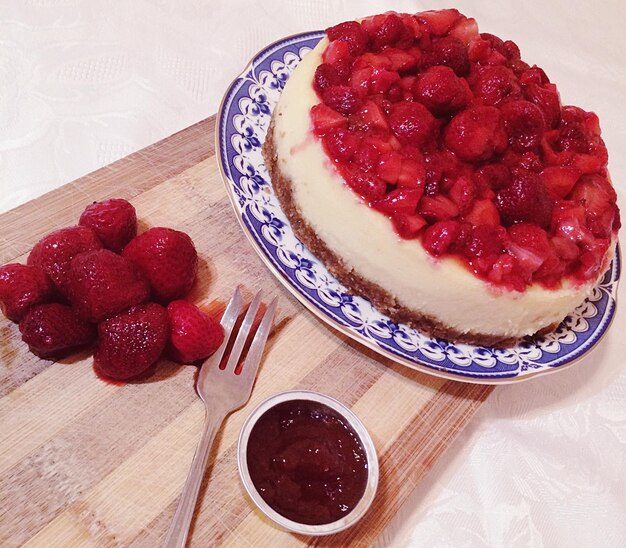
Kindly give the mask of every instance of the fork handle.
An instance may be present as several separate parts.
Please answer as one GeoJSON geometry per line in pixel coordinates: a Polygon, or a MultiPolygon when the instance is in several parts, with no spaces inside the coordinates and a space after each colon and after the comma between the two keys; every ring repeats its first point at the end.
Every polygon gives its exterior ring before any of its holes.
{"type": "Polygon", "coordinates": [[[211,447],[216,434],[226,415],[226,413],[207,412],[204,422],[203,431],[199,442],[172,522],[163,545],[164,548],[183,548],[186,543],[201,484],[203,479],[211,447]]]}

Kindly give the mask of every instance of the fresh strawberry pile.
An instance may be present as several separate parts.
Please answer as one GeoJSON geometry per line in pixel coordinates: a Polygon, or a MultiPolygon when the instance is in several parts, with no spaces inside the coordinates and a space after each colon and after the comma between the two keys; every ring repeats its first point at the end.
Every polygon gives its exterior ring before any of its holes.
{"type": "Polygon", "coordinates": [[[598,277],[607,251],[620,224],[615,192],[607,177],[607,154],[596,115],[573,106],[561,106],[559,93],[541,68],[522,62],[517,44],[478,31],[476,22],[453,9],[412,14],[386,13],[355,22],[345,22],[325,30],[329,41],[312,83],[321,101],[311,109],[313,129],[348,185],[373,208],[388,216],[401,238],[419,239],[426,250],[434,256],[452,255],[460,259],[476,275],[508,289],[523,291],[529,284],[538,283],[549,288],[557,287],[565,276],[579,283],[598,277]]]}
{"type": "Polygon", "coordinates": [[[43,237],[31,250],[26,265],[14,263],[0,267],[0,307],[7,318],[18,323],[23,340],[34,354],[44,358],[56,359],[78,348],[88,346],[97,341],[94,357],[94,368],[102,376],[118,380],[127,380],[143,374],[165,354],[176,362],[190,364],[208,357],[221,345],[224,336],[221,325],[193,304],[184,300],[196,280],[198,257],[194,244],[187,234],[170,228],[154,227],[137,236],[137,219],[134,207],[124,199],[111,199],[88,206],[81,216],[78,225],[57,230],[43,237]]]}

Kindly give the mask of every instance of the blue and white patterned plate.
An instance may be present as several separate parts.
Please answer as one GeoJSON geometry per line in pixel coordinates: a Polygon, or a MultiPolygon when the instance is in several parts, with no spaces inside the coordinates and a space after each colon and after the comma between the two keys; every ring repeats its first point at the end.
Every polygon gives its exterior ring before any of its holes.
{"type": "Polygon", "coordinates": [[[218,116],[217,143],[220,167],[233,205],[244,231],[263,260],[280,281],[310,310],[327,323],[361,343],[400,363],[430,374],[467,382],[486,383],[515,382],[562,368],[578,359],[596,345],[609,326],[615,312],[617,284],[620,272],[619,254],[591,297],[567,317],[555,332],[533,343],[525,342],[506,350],[452,343],[428,337],[405,325],[395,323],[378,311],[366,300],[348,293],[343,287],[295,236],[274,193],[261,152],[273,109],[289,76],[305,54],[317,44],[324,33],[314,32],[286,38],[269,46],[256,55],[248,67],[232,84],[225,94],[218,116]]]}

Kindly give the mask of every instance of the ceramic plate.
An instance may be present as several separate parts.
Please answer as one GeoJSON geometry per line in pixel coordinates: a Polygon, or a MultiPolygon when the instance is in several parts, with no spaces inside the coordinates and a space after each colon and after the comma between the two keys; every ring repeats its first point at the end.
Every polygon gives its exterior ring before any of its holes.
{"type": "Polygon", "coordinates": [[[351,294],[341,285],[295,236],[274,193],[261,152],[273,109],[289,76],[305,54],[317,44],[324,33],[315,32],[290,37],[272,44],[258,54],[243,73],[232,84],[225,94],[218,117],[217,140],[220,166],[236,213],[246,234],[261,257],[275,275],[306,307],[327,323],[363,344],[400,363],[427,373],[467,382],[488,383],[515,382],[563,368],[578,359],[596,345],[609,326],[615,312],[617,283],[620,271],[619,253],[590,298],[568,316],[556,331],[543,338],[507,349],[498,349],[451,343],[429,337],[405,325],[395,323],[374,308],[369,301],[351,294]]]}

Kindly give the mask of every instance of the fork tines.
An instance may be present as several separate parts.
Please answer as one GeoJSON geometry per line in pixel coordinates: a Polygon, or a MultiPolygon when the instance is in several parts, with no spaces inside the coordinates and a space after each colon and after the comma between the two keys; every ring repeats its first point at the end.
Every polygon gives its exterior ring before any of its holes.
{"type": "MultiPolygon", "coordinates": [[[[277,298],[274,298],[266,310],[249,347],[241,374],[247,376],[254,376],[263,350],[272,325],[273,318],[277,304],[277,298]]],[[[261,303],[262,291],[258,291],[252,300],[239,329],[224,370],[235,369],[241,357],[255,318],[261,303]]],[[[218,351],[221,355],[215,361],[221,362],[234,327],[243,307],[243,299],[239,287],[237,287],[228,305],[221,322],[224,329],[224,343],[218,351]]]]}

